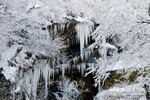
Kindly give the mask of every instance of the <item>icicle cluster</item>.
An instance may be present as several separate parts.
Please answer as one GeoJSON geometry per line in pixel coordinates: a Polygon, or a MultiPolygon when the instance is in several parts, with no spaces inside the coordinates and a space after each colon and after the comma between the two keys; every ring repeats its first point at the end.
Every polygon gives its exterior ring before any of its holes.
{"type": "Polygon", "coordinates": [[[65,27],[68,28],[69,24],[66,25],[65,23],[63,24],[64,23],[60,24],[55,23],[53,24],[49,27],[49,33],[51,38],[54,39],[61,36],[65,29],[65,27]]]}
{"type": "Polygon", "coordinates": [[[92,32],[94,27],[94,23],[92,21],[86,20],[83,19],[79,17],[77,20],[78,21],[80,21],[80,23],[76,25],[75,29],[76,27],[76,30],[78,39],[80,42],[80,52],[81,58],[82,60],[84,55],[83,54],[84,51],[82,50],[84,49],[87,44],[88,46],[88,38],[89,36],[92,32]]]}
{"type": "Polygon", "coordinates": [[[41,63],[40,66],[38,65],[34,67],[26,72],[20,71],[20,79],[16,87],[18,88],[15,91],[19,88],[21,88],[25,93],[26,100],[32,100],[30,99],[34,100],[32,99],[36,100],[37,98],[37,93],[42,90],[37,90],[38,88],[38,86],[40,79],[44,79],[45,87],[45,93],[43,93],[44,97],[47,97],[48,91],[48,86],[50,82],[50,78],[53,77],[54,77],[54,69],[51,67],[54,67],[49,65],[53,65],[49,63],[52,61],[48,60],[50,61],[45,60],[41,60],[40,63],[41,63]]]}

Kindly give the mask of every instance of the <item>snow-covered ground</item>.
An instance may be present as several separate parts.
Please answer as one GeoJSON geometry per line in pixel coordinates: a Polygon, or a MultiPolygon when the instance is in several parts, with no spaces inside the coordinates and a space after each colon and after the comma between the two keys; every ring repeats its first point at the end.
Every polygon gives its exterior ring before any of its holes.
{"type": "Polygon", "coordinates": [[[144,90],[140,85],[135,84],[137,85],[132,84],[134,85],[131,85],[122,87],[118,88],[120,87],[114,87],[110,89],[99,93],[95,96],[94,100],[147,100],[145,93],[146,94],[145,88],[144,90]]]}

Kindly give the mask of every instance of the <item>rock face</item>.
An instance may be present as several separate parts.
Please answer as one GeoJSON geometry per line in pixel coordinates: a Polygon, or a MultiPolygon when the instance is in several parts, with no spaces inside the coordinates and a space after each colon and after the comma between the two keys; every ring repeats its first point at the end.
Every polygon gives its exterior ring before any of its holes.
{"type": "Polygon", "coordinates": [[[0,72],[0,99],[2,100],[6,100],[4,99],[9,100],[13,99],[11,97],[11,95],[12,95],[10,91],[12,90],[12,85],[10,81],[6,80],[4,75],[0,72]]]}

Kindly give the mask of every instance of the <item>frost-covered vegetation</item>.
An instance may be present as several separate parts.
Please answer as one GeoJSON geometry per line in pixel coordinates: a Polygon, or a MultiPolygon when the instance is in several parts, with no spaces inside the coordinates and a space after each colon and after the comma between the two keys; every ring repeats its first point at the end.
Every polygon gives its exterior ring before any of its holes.
{"type": "MultiPolygon", "coordinates": [[[[149,66],[149,57],[150,59],[149,52],[149,33],[149,29],[150,25],[149,24],[149,20],[150,18],[148,14],[149,2],[148,0],[137,1],[133,0],[128,1],[128,0],[108,0],[104,1],[99,1],[101,2],[100,11],[101,16],[99,16],[99,21],[100,25],[92,35],[96,42],[95,44],[101,45],[100,46],[100,53],[102,56],[101,58],[97,60],[97,63],[94,68],[88,68],[90,69],[96,73],[95,77],[96,85],[99,84],[103,85],[105,81],[108,77],[111,77],[111,72],[109,71],[113,71],[117,70],[117,73],[122,73],[121,76],[125,78],[123,79],[128,79],[129,75],[131,75],[133,71],[135,71],[141,68],[139,71],[144,74],[144,70],[143,69],[148,66],[149,66]],[[117,53],[112,50],[110,51],[114,53],[106,57],[107,54],[109,49],[115,49],[115,47],[118,48],[118,53],[117,53]],[[128,74],[123,75],[123,71],[128,74]]],[[[137,86],[137,88],[144,87],[144,83],[145,84],[149,85],[149,75],[144,77],[142,76],[135,76],[139,78],[134,82],[137,86]],[[139,83],[141,85],[139,86],[138,86],[139,83]]],[[[121,83],[117,82],[117,84],[113,87],[126,86],[126,84],[132,84],[129,82],[125,82],[121,83]]],[[[135,93],[134,93],[134,95],[139,95],[135,93]]]]}
{"type": "Polygon", "coordinates": [[[81,76],[87,77],[92,74],[92,78],[95,82],[93,85],[99,89],[99,91],[93,99],[98,100],[136,99],[145,100],[150,97],[149,91],[150,76],[149,72],[150,61],[149,63],[150,53],[150,18],[149,14],[150,10],[149,6],[150,2],[149,0],[71,0],[18,0],[20,1],[12,0],[11,1],[5,0],[1,0],[0,3],[0,48],[0,79],[4,82],[0,88],[0,91],[5,91],[8,93],[0,94],[0,99],[17,99],[36,100],[51,99],[52,96],[59,100],[79,100],[85,97],[80,97],[83,92],[91,93],[89,87],[84,89],[85,82],[76,76],[76,79],[72,79],[71,74],[76,75],[75,73],[81,74],[81,76]],[[56,91],[52,85],[53,81],[58,82],[56,91]],[[68,72],[71,77],[68,77],[68,72]],[[74,70],[78,68],[78,71],[74,70]],[[68,79],[64,78],[67,76],[68,79]]]}

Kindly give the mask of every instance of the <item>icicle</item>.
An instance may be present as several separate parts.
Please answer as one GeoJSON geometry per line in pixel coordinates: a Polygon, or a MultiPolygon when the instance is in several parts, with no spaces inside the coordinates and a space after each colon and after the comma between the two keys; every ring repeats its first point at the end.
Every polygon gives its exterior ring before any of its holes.
{"type": "Polygon", "coordinates": [[[82,77],[84,72],[84,71],[86,67],[86,65],[87,64],[83,63],[81,65],[82,77]]]}
{"type": "Polygon", "coordinates": [[[77,65],[77,68],[80,72],[81,70],[81,66],[79,65],[77,65]]]}
{"type": "Polygon", "coordinates": [[[77,60],[77,56],[76,55],[73,59],[73,64],[76,64],[77,60]]]}
{"type": "Polygon", "coordinates": [[[88,59],[91,53],[89,49],[84,49],[84,56],[85,60],[89,60],[88,59]]]}
{"type": "Polygon", "coordinates": [[[52,70],[53,75],[53,79],[54,81],[55,72],[53,68],[52,70]]]}
{"type": "Polygon", "coordinates": [[[36,96],[37,89],[37,85],[39,81],[39,75],[40,77],[39,69],[35,67],[34,68],[34,72],[32,72],[33,76],[30,77],[34,78],[32,80],[32,87],[33,85],[32,89],[33,88],[32,92],[33,90],[33,95],[35,100],[36,100],[36,98],[37,94],[36,96]]]}
{"type": "Polygon", "coordinates": [[[50,83],[50,78],[52,73],[54,78],[54,69],[52,70],[49,65],[51,65],[49,64],[53,62],[50,62],[50,59],[47,63],[47,60],[41,60],[40,64],[41,65],[37,67],[36,65],[34,68],[35,69],[32,69],[22,74],[24,74],[24,78],[23,76],[21,77],[23,82],[21,83],[21,87],[22,87],[25,92],[26,90],[26,100],[31,100],[29,99],[33,98],[33,100],[36,100],[37,94],[37,89],[40,77],[41,73],[42,74],[45,82],[45,97],[47,97],[48,89],[48,83],[50,83]]]}
{"type": "Polygon", "coordinates": [[[57,33],[57,27],[58,26],[54,25],[54,35],[58,34],[57,33]]]}
{"type": "Polygon", "coordinates": [[[63,63],[62,65],[62,78],[64,78],[64,72],[65,74],[64,70],[65,70],[63,63]]]}
{"type": "Polygon", "coordinates": [[[101,82],[99,82],[98,87],[98,92],[102,91],[101,90],[101,82]]]}
{"type": "Polygon", "coordinates": [[[61,30],[64,31],[63,28],[63,24],[61,24],[60,27],[61,30]]]}
{"type": "Polygon", "coordinates": [[[90,21],[84,21],[86,22],[82,22],[76,25],[75,29],[76,29],[78,39],[80,42],[80,51],[81,59],[83,59],[83,48],[86,47],[84,46],[88,44],[88,38],[92,31],[93,31],[94,23],[90,21]]]}
{"type": "Polygon", "coordinates": [[[51,79],[50,81],[51,75],[51,69],[49,69],[48,74],[49,81],[48,79],[49,86],[50,84],[51,79]]]}
{"type": "Polygon", "coordinates": [[[45,80],[45,94],[47,94],[47,83],[48,71],[47,71],[49,66],[48,65],[48,64],[45,65],[47,66],[43,68],[43,76],[45,80]]]}
{"type": "Polygon", "coordinates": [[[69,65],[67,64],[63,64],[61,65],[62,71],[62,77],[64,77],[65,71],[69,65]]]}
{"type": "Polygon", "coordinates": [[[63,33],[65,29],[65,24],[64,23],[62,27],[63,29],[63,33]]]}

